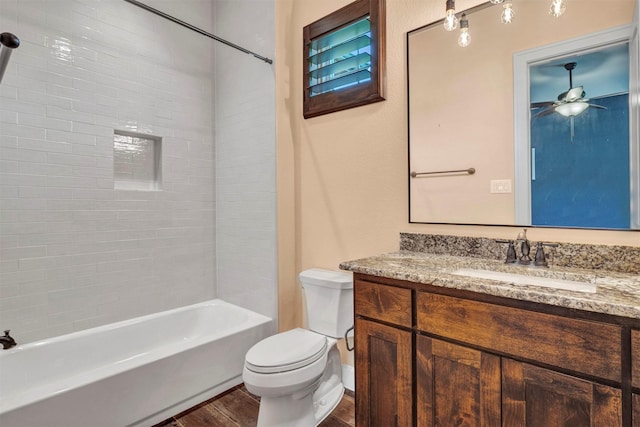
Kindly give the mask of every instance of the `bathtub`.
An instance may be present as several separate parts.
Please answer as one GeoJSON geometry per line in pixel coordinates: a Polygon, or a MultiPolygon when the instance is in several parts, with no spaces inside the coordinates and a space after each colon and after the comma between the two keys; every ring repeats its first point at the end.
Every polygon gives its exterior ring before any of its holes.
{"type": "Polygon", "coordinates": [[[150,426],[208,399],[242,382],[241,376],[246,350],[273,331],[272,319],[220,300],[205,302],[19,346],[9,350],[0,350],[0,426],[5,427],[95,427],[150,426]]]}

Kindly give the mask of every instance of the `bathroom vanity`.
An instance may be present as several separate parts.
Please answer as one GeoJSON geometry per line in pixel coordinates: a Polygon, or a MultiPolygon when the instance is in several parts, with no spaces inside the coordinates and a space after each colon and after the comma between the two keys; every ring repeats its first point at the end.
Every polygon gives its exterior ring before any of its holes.
{"type": "MultiPolygon", "coordinates": [[[[620,272],[561,267],[545,269],[505,264],[498,260],[407,251],[342,263],[340,268],[354,272],[356,401],[356,425],[361,426],[444,426],[467,425],[498,426],[640,426],[640,276],[634,272],[620,272]],[[518,284],[455,274],[469,269],[515,273],[545,280],[551,277],[562,283],[578,282],[594,285],[588,292],[518,284]]],[[[631,269],[640,267],[640,258],[637,251],[630,255],[631,269]]]]}

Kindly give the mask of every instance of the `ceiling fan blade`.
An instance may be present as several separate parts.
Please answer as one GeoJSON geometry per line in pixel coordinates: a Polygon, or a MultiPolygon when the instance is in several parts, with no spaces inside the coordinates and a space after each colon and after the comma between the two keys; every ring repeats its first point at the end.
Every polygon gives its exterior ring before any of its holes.
{"type": "Polygon", "coordinates": [[[536,108],[547,107],[555,104],[551,101],[547,101],[545,102],[539,102],[531,103],[531,107],[529,108],[536,108]]]}
{"type": "Polygon", "coordinates": [[[565,101],[567,96],[569,92],[569,90],[558,95],[557,100],[563,102],[565,101]]]}
{"type": "Polygon", "coordinates": [[[551,114],[555,112],[555,106],[553,105],[546,108],[535,115],[536,118],[543,117],[551,114]]]}
{"type": "Polygon", "coordinates": [[[607,109],[607,107],[602,106],[594,104],[588,104],[590,108],[591,107],[601,109],[607,109]]]}

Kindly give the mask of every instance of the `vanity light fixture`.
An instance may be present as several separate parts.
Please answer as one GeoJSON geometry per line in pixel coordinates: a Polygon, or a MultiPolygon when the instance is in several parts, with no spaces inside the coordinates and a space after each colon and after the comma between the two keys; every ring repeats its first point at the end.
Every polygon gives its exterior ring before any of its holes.
{"type": "Polygon", "coordinates": [[[444,20],[444,28],[448,31],[452,31],[456,29],[458,25],[458,19],[455,15],[455,0],[446,0],[446,12],[444,20]]]}
{"type": "Polygon", "coordinates": [[[458,39],[458,45],[461,47],[467,47],[470,43],[471,40],[469,32],[469,25],[468,20],[465,13],[463,13],[460,20],[460,33],[458,39]]]}
{"type": "Polygon", "coordinates": [[[559,17],[560,16],[564,13],[566,9],[566,5],[565,0],[552,0],[549,11],[549,14],[555,17],[559,17]]]}
{"type": "MultiPolygon", "coordinates": [[[[446,0],[446,13],[443,22],[445,30],[452,31],[456,29],[460,24],[460,33],[458,39],[459,46],[466,47],[470,44],[470,35],[468,29],[468,20],[463,12],[459,21],[456,16],[455,11],[455,0],[446,0]]],[[[513,0],[488,0],[491,4],[495,5],[502,4],[502,12],[500,17],[502,24],[510,24],[516,16],[513,6],[513,0]]],[[[549,14],[555,17],[561,16],[566,11],[566,0],[552,0],[549,9],[549,14]]],[[[581,111],[574,115],[578,115],[581,111]]]]}
{"type": "Polygon", "coordinates": [[[503,6],[503,10],[501,16],[501,22],[505,24],[510,24],[515,16],[515,12],[513,10],[511,1],[507,1],[503,6]]]}

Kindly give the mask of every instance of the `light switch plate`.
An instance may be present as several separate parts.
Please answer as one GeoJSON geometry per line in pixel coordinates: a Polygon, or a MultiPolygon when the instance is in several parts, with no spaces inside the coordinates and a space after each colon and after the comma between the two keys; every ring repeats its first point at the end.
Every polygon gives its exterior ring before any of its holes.
{"type": "Polygon", "coordinates": [[[510,179],[506,179],[502,180],[490,180],[490,193],[494,194],[495,193],[512,193],[512,183],[510,179]]]}

